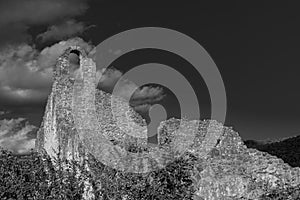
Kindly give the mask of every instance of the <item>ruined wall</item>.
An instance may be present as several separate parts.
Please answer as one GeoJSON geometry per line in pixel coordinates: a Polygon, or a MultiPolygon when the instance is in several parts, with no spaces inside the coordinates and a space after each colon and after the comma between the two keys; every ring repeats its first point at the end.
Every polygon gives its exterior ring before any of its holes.
{"type": "Polygon", "coordinates": [[[74,121],[74,112],[72,109],[75,75],[70,70],[69,56],[71,52],[78,52],[80,61],[80,68],[77,75],[84,76],[80,78],[85,81],[90,87],[80,88],[77,95],[80,99],[77,106],[85,106],[80,110],[84,113],[77,114],[77,118],[81,118],[89,124],[86,128],[92,131],[91,127],[97,123],[101,127],[100,134],[107,139],[112,141],[127,150],[132,147],[140,148],[146,148],[147,144],[147,138],[135,138],[134,136],[127,134],[130,131],[142,132],[147,135],[147,129],[145,120],[139,115],[121,98],[116,97],[114,100],[120,111],[117,115],[126,119],[127,115],[131,115],[143,130],[132,130],[135,128],[130,124],[126,124],[125,129],[120,129],[112,113],[111,102],[111,95],[100,90],[96,89],[95,77],[96,71],[96,64],[92,59],[87,57],[86,52],[78,46],[74,46],[69,48],[58,58],[54,73],[54,80],[51,93],[49,95],[42,123],[37,135],[36,148],[38,152],[46,151],[50,156],[55,157],[58,151],[62,157],[75,159],[77,160],[85,154],[85,149],[79,137],[78,131],[74,121]],[[87,109],[93,106],[95,110],[87,109]],[[93,117],[94,123],[91,122],[93,117]]]}
{"type": "Polygon", "coordinates": [[[79,54],[80,60],[86,59],[86,53],[79,46],[74,46],[67,49],[64,54],[59,57],[57,61],[54,73],[54,80],[51,93],[50,93],[46,107],[45,112],[41,126],[37,134],[36,147],[37,151],[42,152],[43,148],[50,156],[55,157],[59,152],[62,157],[66,157],[76,159],[78,160],[80,156],[84,154],[84,150],[80,141],[74,125],[74,121],[72,113],[72,96],[74,79],[72,75],[69,70],[70,65],[69,60],[69,56],[71,52],[75,52],[79,54]]]}
{"type": "MultiPolygon", "coordinates": [[[[79,137],[79,130],[74,118],[73,89],[77,87],[78,120],[83,123],[83,134],[91,138],[86,138],[92,149],[102,159],[109,159],[107,166],[112,167],[111,161],[117,163],[120,171],[130,168],[138,172],[149,172],[154,169],[153,162],[162,167],[167,162],[176,159],[176,152],[179,152],[179,156],[187,152],[193,155],[198,161],[190,168],[191,180],[195,189],[194,199],[206,199],[210,200],[229,199],[259,199],[263,195],[278,190],[287,190],[288,188],[300,186],[300,169],[290,167],[280,159],[265,153],[252,149],[247,149],[237,132],[213,120],[199,121],[185,121],[182,128],[178,125],[181,120],[172,119],[162,122],[158,128],[159,147],[148,149],[144,152],[130,153],[124,150],[132,144],[138,147],[147,148],[145,139],[135,139],[127,135],[127,129],[121,130],[116,124],[111,113],[110,102],[111,96],[106,93],[95,88],[95,64],[91,59],[87,58],[85,52],[79,47],[75,46],[70,48],[58,59],[54,75],[54,82],[48,100],[42,124],[38,132],[36,143],[36,149],[40,152],[46,151],[50,156],[55,157],[57,151],[64,157],[78,160],[86,155],[85,149],[79,137]],[[77,85],[73,75],[69,71],[69,53],[75,50],[80,54],[81,81],[77,85]],[[109,140],[114,140],[117,145],[106,145],[109,140]]],[[[122,113],[133,112],[129,106],[121,103],[122,107],[122,113]]],[[[92,195],[86,195],[86,199],[93,199],[92,195]]],[[[142,120],[139,125],[144,126],[142,120]]]]}

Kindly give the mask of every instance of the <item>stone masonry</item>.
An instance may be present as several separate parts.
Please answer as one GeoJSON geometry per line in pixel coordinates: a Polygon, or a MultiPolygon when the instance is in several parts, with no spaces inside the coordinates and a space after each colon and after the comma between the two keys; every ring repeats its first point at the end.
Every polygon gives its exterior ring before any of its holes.
{"type": "MultiPolygon", "coordinates": [[[[36,151],[45,152],[52,157],[59,155],[65,158],[79,161],[86,158],[87,152],[94,154],[96,158],[109,167],[114,167],[122,173],[133,172],[144,173],[146,177],[151,171],[162,168],[170,162],[188,153],[193,155],[198,159],[190,173],[195,191],[193,198],[205,200],[242,199],[258,199],[272,191],[281,190],[300,186],[300,169],[291,167],[280,159],[263,152],[247,148],[244,144],[238,133],[214,120],[194,121],[171,119],[162,122],[158,128],[158,136],[159,142],[158,146],[152,147],[148,146],[146,137],[136,138],[127,134],[130,130],[144,134],[146,129],[145,121],[128,105],[120,98],[116,98],[120,116],[125,113],[123,117],[132,117],[138,125],[139,129],[131,129],[131,125],[125,124],[126,129],[121,129],[117,124],[112,114],[112,109],[110,103],[112,96],[96,88],[96,65],[79,46],[74,46],[67,49],[63,55],[59,57],[56,66],[51,94],[49,95],[44,117],[36,141],[36,151]],[[78,73],[74,75],[69,69],[69,53],[78,53],[80,60],[80,67],[78,73]]],[[[93,199],[93,195],[89,195],[86,199],[93,199]]]]}

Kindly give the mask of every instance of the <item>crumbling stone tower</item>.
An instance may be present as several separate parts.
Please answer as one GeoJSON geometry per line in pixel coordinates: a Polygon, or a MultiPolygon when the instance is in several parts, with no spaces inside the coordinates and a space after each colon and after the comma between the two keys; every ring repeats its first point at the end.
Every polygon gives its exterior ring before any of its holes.
{"type": "MultiPolygon", "coordinates": [[[[85,51],[78,46],[71,46],[58,58],[54,72],[54,80],[51,93],[49,95],[42,123],[38,131],[35,147],[39,153],[46,153],[52,158],[60,157],[60,159],[65,159],[78,161],[82,164],[85,164],[85,169],[89,171],[89,167],[87,163],[83,162],[87,157],[87,153],[81,141],[80,140],[74,124],[74,120],[72,112],[72,102],[74,78],[73,74],[70,70],[70,66],[69,57],[72,52],[78,55],[81,63],[86,59],[88,59],[85,51]]],[[[84,180],[84,193],[82,194],[82,198],[88,200],[93,200],[94,198],[93,189],[89,179],[84,180]]]]}
{"type": "MultiPolygon", "coordinates": [[[[44,117],[40,128],[38,132],[36,143],[36,148],[38,152],[45,152],[52,157],[56,157],[58,154],[63,158],[78,160],[82,158],[86,157],[87,153],[76,129],[74,115],[72,108],[73,98],[73,91],[75,80],[73,75],[70,71],[70,66],[69,57],[71,53],[78,54],[80,61],[80,68],[84,70],[87,77],[93,77],[91,73],[95,73],[95,66],[82,66],[90,63],[95,64],[91,59],[87,57],[86,52],[78,46],[72,46],[65,51],[58,59],[54,74],[54,82],[52,88],[51,94],[49,95],[44,117]]],[[[127,150],[133,146],[143,149],[147,148],[147,138],[136,138],[127,134],[128,130],[139,132],[146,131],[146,125],[142,118],[120,99],[116,100],[121,109],[119,113],[131,113],[132,115],[140,125],[141,129],[135,128],[136,126],[129,124],[125,130],[119,128],[113,117],[110,105],[111,95],[96,89],[95,97],[95,101],[97,112],[94,117],[98,118],[101,127],[100,134],[107,139],[112,141],[119,146],[127,150]]],[[[150,153],[154,159],[163,155],[169,156],[172,161],[172,153],[177,147],[177,143],[181,143],[189,136],[188,125],[187,130],[173,131],[173,142],[167,144],[163,142],[166,139],[164,133],[159,132],[159,145],[164,146],[166,151],[162,153],[161,149],[156,148],[150,153]]],[[[216,142],[222,131],[208,131],[204,144],[199,150],[206,154],[216,142]]],[[[113,149],[121,155],[125,154],[129,157],[117,157],[116,160],[123,160],[125,163],[130,156],[129,160],[137,160],[137,162],[147,162],[145,169],[151,170],[153,166],[147,160],[141,160],[138,154],[131,153],[127,154],[123,149],[121,154],[117,147],[113,149]]],[[[84,98],[90,95],[92,88],[86,88],[83,92],[85,93],[84,98]]],[[[211,125],[215,125],[214,130],[222,129],[222,125],[210,122],[211,125]]],[[[196,131],[195,126],[198,126],[198,122],[188,122],[196,131]]],[[[162,130],[166,124],[163,121],[158,129],[162,130]]],[[[160,157],[159,162],[163,162],[164,158],[160,157]]],[[[128,118],[127,114],[124,114],[123,119],[128,118]]],[[[95,88],[94,82],[90,86],[95,88]]],[[[91,78],[86,81],[93,81],[91,78]]],[[[187,144],[194,142],[188,141],[187,144]]],[[[82,105],[83,103],[78,103],[82,105]]]]}
{"type": "MultiPolygon", "coordinates": [[[[84,69],[88,77],[92,77],[94,72],[91,66],[82,66],[90,64],[96,65],[91,58],[88,58],[85,51],[80,46],[70,46],[58,59],[55,67],[54,76],[54,81],[52,86],[52,90],[49,96],[41,126],[37,133],[36,148],[38,152],[45,152],[52,157],[56,157],[59,154],[62,158],[73,159],[78,161],[82,158],[86,157],[87,153],[84,146],[80,140],[79,135],[74,122],[74,114],[72,110],[73,90],[75,81],[74,74],[70,69],[69,57],[72,52],[79,56],[80,64],[80,69],[84,69]]],[[[99,123],[103,129],[101,132],[106,138],[115,142],[119,145],[127,149],[133,146],[141,146],[145,147],[147,143],[147,138],[136,138],[127,134],[118,128],[115,122],[110,105],[111,95],[102,91],[97,89],[95,94],[91,94],[96,96],[95,102],[97,109],[97,115],[99,123]]],[[[146,123],[131,107],[122,101],[122,99],[117,98],[116,100],[118,105],[122,108],[122,113],[131,113],[134,118],[146,129],[146,123]]],[[[128,129],[132,129],[131,125],[128,123],[128,129]]],[[[84,92],[89,93],[89,91],[84,92]]]]}
{"type": "MultiPolygon", "coordinates": [[[[138,147],[145,147],[146,140],[134,138],[126,135],[128,129],[120,130],[113,119],[110,106],[111,95],[99,90],[94,90],[95,84],[92,75],[96,71],[95,66],[87,66],[92,63],[80,47],[75,46],[67,49],[63,55],[59,57],[56,65],[52,90],[49,96],[42,124],[38,132],[36,143],[37,152],[45,152],[52,157],[56,157],[58,152],[62,158],[80,160],[86,158],[87,152],[79,137],[76,127],[73,110],[73,89],[78,87],[78,97],[85,100],[78,100],[80,114],[85,114],[89,111],[85,105],[86,102],[95,103],[96,111],[93,119],[97,118],[100,129],[94,131],[103,135],[99,140],[114,141],[115,145],[111,145],[105,149],[108,145],[101,141],[96,141],[92,138],[90,143],[101,150],[97,155],[108,153],[109,160],[125,166],[117,169],[127,168],[127,164],[131,167],[140,167],[136,164],[142,163],[141,171],[150,172],[156,165],[164,164],[167,159],[173,161],[176,156],[176,152],[193,154],[197,161],[190,170],[191,180],[195,188],[194,199],[207,199],[211,200],[228,199],[258,199],[264,194],[268,194],[272,191],[281,190],[300,186],[300,168],[292,168],[281,160],[268,154],[252,149],[247,149],[237,132],[213,120],[198,121],[200,120],[187,121],[179,128],[180,119],[170,119],[162,122],[158,128],[158,134],[159,148],[147,149],[144,154],[139,152],[129,153],[127,147],[133,144],[138,147]],[[87,80],[87,85],[76,84],[74,77],[70,71],[69,54],[76,53],[80,59],[80,68],[84,68],[85,75],[83,83],[87,80]],[[158,160],[157,163],[151,162],[158,160]]],[[[86,190],[84,199],[94,199],[87,180],[85,186],[86,190]]],[[[121,107],[120,114],[134,111],[120,101],[121,107]]],[[[88,135],[93,128],[88,125],[89,118],[79,115],[84,119],[88,135]]],[[[139,131],[137,128],[132,131],[139,131]]]]}
{"type": "Polygon", "coordinates": [[[72,113],[72,90],[74,79],[70,71],[69,55],[72,53],[78,54],[80,60],[88,59],[84,50],[77,46],[72,46],[65,51],[58,59],[55,67],[54,76],[54,81],[51,93],[48,97],[48,101],[46,107],[45,112],[41,126],[37,133],[36,148],[38,152],[44,151],[52,157],[56,157],[58,153],[64,158],[71,158],[77,160],[85,154],[84,148],[80,141],[74,125],[74,121],[72,113]]]}

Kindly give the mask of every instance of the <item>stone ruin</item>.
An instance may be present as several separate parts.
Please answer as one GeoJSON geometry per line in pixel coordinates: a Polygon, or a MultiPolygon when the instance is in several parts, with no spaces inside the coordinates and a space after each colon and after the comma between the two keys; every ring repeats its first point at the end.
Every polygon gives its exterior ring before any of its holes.
{"type": "MultiPolygon", "coordinates": [[[[300,186],[300,169],[291,167],[280,159],[263,152],[247,148],[237,132],[213,120],[195,121],[172,119],[161,122],[158,128],[158,146],[148,146],[146,137],[135,138],[126,133],[130,131],[135,131],[145,134],[147,127],[145,120],[120,98],[115,98],[121,110],[120,114],[127,113],[126,117],[132,117],[140,129],[136,130],[129,129],[135,125],[129,124],[127,129],[120,129],[117,124],[112,114],[111,101],[112,95],[97,89],[95,80],[96,66],[92,59],[87,57],[86,52],[77,46],[69,48],[58,58],[54,75],[54,82],[48,100],[43,121],[39,130],[36,142],[36,151],[45,152],[52,157],[59,155],[63,158],[81,161],[87,158],[87,154],[92,153],[100,161],[110,167],[116,167],[121,173],[134,172],[148,174],[152,171],[163,167],[174,160],[188,153],[194,155],[197,159],[190,171],[191,178],[195,191],[193,195],[193,199],[217,200],[222,199],[260,199],[264,195],[276,190],[287,190],[288,188],[300,186]],[[82,80],[76,82],[76,78],[69,69],[69,53],[75,53],[79,55],[81,72],[77,77],[82,80]],[[84,126],[78,127],[78,122],[84,126]]],[[[93,199],[92,195],[84,199],[93,199]]]]}

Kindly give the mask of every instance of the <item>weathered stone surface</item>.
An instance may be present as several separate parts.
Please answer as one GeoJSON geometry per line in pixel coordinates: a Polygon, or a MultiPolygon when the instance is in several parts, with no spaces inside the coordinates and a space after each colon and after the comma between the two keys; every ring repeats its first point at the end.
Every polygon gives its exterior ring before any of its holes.
{"type": "MultiPolygon", "coordinates": [[[[77,51],[80,56],[80,61],[82,66],[87,60],[91,61],[91,59],[87,58],[84,51],[78,46],[68,48],[63,55],[59,57],[56,66],[51,94],[49,96],[42,123],[37,135],[36,148],[39,151],[45,150],[51,157],[56,157],[58,152],[63,157],[77,160],[85,154],[85,151],[77,132],[74,122],[74,117],[72,111],[72,100],[74,80],[74,76],[69,71],[69,54],[73,51],[77,51]]],[[[112,114],[111,103],[111,95],[103,91],[96,90],[96,98],[95,102],[97,111],[99,125],[106,131],[101,132],[106,138],[125,148],[129,148],[130,145],[142,147],[147,145],[147,138],[137,138],[127,134],[128,129],[124,130],[120,130],[112,114]]],[[[115,97],[114,100],[119,107],[121,113],[127,113],[132,119],[146,130],[146,124],[144,119],[139,115],[128,105],[121,98],[115,97]]],[[[127,124],[127,128],[132,128],[127,124]]]]}
{"type": "Polygon", "coordinates": [[[72,88],[73,84],[72,77],[69,71],[69,54],[73,51],[79,52],[81,60],[85,56],[85,52],[79,47],[72,47],[66,50],[64,54],[58,58],[54,75],[54,81],[51,93],[48,98],[44,116],[42,123],[37,135],[36,146],[37,151],[41,151],[45,150],[51,157],[56,157],[58,153],[63,157],[67,158],[72,158],[78,160],[80,156],[84,156],[84,150],[75,129],[74,122],[72,114],[72,88]]]}
{"type": "MultiPolygon", "coordinates": [[[[274,190],[283,190],[300,185],[300,169],[291,167],[276,157],[253,149],[249,149],[245,146],[237,132],[213,120],[197,121],[170,119],[162,122],[158,128],[159,145],[155,147],[147,147],[147,140],[144,136],[146,128],[145,121],[136,113],[120,98],[114,98],[115,104],[120,111],[117,116],[125,124],[120,127],[112,113],[112,108],[110,103],[112,96],[102,91],[96,89],[95,76],[95,64],[91,59],[87,58],[84,52],[78,47],[71,47],[58,59],[52,91],[49,96],[44,118],[42,125],[39,131],[36,145],[37,151],[45,151],[54,158],[57,151],[65,158],[80,160],[86,157],[86,143],[90,144],[89,151],[101,153],[102,158],[110,164],[114,162],[120,170],[120,174],[127,174],[121,169],[127,169],[145,173],[145,177],[150,176],[151,171],[160,170],[168,164],[183,157],[187,154],[191,154],[196,158],[196,162],[190,162],[189,172],[195,191],[192,198],[199,199],[215,200],[224,199],[258,199],[274,190]],[[81,82],[74,86],[76,77],[69,73],[68,56],[72,50],[77,50],[80,55],[80,73],[76,75],[82,78],[81,82]],[[74,117],[74,106],[73,87],[77,87],[78,102],[78,110],[79,117],[76,123],[74,117]],[[85,127],[80,127],[85,130],[78,129],[77,122],[84,122],[85,127]],[[79,136],[79,131],[86,134],[83,142],[79,136]],[[132,118],[135,123],[129,122],[127,118],[132,118]],[[92,104],[95,104],[95,110],[93,110],[92,104]],[[160,167],[156,168],[152,162],[160,167]],[[107,141],[111,142],[109,146],[107,141]],[[141,163],[143,167],[139,168],[141,163]]],[[[85,198],[93,198],[91,194],[85,198]]],[[[124,195],[123,199],[128,199],[124,195]]]]}
{"type": "MultiPolygon", "coordinates": [[[[293,168],[278,158],[257,150],[247,148],[244,144],[238,133],[230,128],[223,126],[215,121],[208,120],[204,121],[199,121],[199,128],[194,139],[194,144],[187,150],[198,158],[192,171],[194,184],[196,190],[194,199],[207,199],[211,200],[224,199],[259,199],[273,191],[284,191],[290,188],[295,188],[300,186],[300,168],[293,168]],[[215,137],[215,129],[223,129],[217,133],[221,133],[217,139],[215,137]],[[208,151],[209,153],[204,155],[198,152],[208,151]],[[216,141],[213,145],[209,145],[210,141],[216,141]],[[208,127],[213,123],[211,131],[208,127]]],[[[161,124],[159,139],[161,145],[173,146],[171,148],[177,147],[181,141],[184,142],[184,139],[176,140],[175,131],[178,131],[180,120],[170,119],[161,124]]]]}

